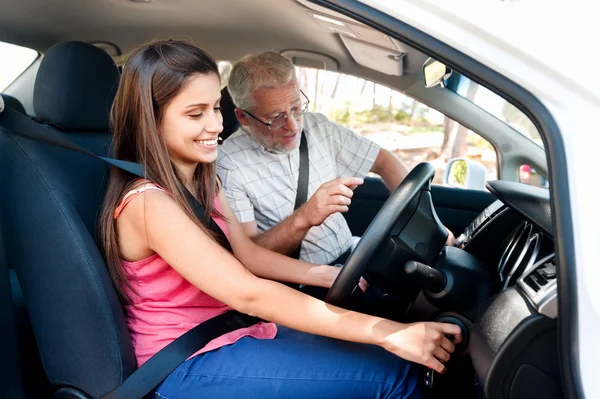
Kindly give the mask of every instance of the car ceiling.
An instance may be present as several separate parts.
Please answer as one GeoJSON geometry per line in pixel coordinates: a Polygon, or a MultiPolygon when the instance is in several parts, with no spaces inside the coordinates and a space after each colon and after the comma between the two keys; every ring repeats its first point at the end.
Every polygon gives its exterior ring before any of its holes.
{"type": "MultiPolygon", "coordinates": [[[[340,36],[339,32],[328,30],[333,26],[315,18],[314,14],[332,17],[344,23],[355,39],[386,51],[405,53],[403,63],[404,75],[418,74],[425,58],[421,53],[376,31],[336,13],[303,0],[208,0],[153,0],[149,1],[113,0],[22,0],[18,1],[0,0],[0,40],[33,48],[42,53],[54,44],[64,40],[102,41],[114,43],[125,53],[140,44],[156,38],[189,38],[219,60],[236,60],[248,52],[266,50],[300,50],[329,55],[337,61],[340,71],[361,76],[361,66],[355,62],[340,36]]],[[[377,80],[387,80],[385,76],[377,80]]]]}
{"type": "MultiPolygon", "coordinates": [[[[111,42],[117,45],[125,55],[135,47],[156,38],[169,38],[173,37],[190,39],[218,60],[235,61],[249,52],[267,50],[284,51],[289,50],[309,52],[314,58],[307,63],[305,58],[293,59],[297,66],[314,66],[317,53],[333,57],[339,72],[364,78],[398,90],[444,113],[480,134],[498,148],[504,165],[510,165],[509,159],[525,159],[525,154],[535,153],[536,157],[530,163],[540,170],[545,170],[545,153],[526,139],[516,134],[502,122],[489,117],[486,112],[452,92],[438,88],[424,90],[421,70],[427,56],[404,44],[342,15],[303,0],[52,0],[0,0],[0,41],[32,48],[43,54],[51,45],[68,40],[111,42]],[[330,30],[333,26],[315,18],[314,14],[338,19],[352,35],[330,30]],[[390,73],[390,56],[402,53],[402,74],[390,73]],[[505,143],[524,151],[504,153],[505,143]],[[362,55],[362,61],[357,62],[356,54],[362,55]]],[[[514,180],[514,176],[501,171],[503,178],[514,180]]],[[[115,57],[118,63],[123,57],[115,57]]]]}

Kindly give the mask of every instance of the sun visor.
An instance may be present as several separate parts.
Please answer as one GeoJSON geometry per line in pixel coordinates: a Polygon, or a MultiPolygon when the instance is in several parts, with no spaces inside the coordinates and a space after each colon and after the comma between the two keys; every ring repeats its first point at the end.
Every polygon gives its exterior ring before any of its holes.
{"type": "Polygon", "coordinates": [[[286,58],[296,66],[303,67],[320,69],[337,72],[338,70],[338,62],[333,58],[329,56],[308,51],[294,50],[286,50],[279,53],[286,58]]]}
{"type": "Polygon", "coordinates": [[[341,34],[340,37],[342,41],[354,60],[359,64],[365,67],[393,76],[402,76],[404,71],[404,58],[406,53],[360,40],[341,34]]]}

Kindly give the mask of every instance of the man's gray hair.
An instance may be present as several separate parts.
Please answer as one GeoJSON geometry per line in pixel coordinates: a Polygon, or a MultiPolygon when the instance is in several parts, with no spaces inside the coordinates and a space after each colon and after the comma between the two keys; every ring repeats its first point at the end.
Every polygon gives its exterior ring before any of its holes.
{"type": "Polygon", "coordinates": [[[228,90],[236,107],[246,110],[252,110],[255,104],[251,94],[257,90],[267,88],[276,88],[284,86],[293,81],[297,84],[296,74],[294,65],[286,58],[275,52],[269,51],[264,52],[248,54],[235,64],[231,70],[228,82],[228,90]]]}

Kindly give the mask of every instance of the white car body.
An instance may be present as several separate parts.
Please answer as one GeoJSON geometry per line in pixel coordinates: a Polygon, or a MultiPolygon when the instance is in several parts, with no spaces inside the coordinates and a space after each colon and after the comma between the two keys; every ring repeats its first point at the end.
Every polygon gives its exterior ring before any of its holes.
{"type": "MultiPolygon", "coordinates": [[[[589,3],[523,1],[510,3],[495,1],[445,1],[439,2],[411,1],[361,0],[366,4],[398,19],[434,37],[487,66],[523,87],[540,100],[551,114],[560,129],[564,144],[569,187],[554,187],[555,190],[568,190],[571,203],[571,218],[576,262],[567,266],[575,269],[577,280],[577,303],[571,308],[578,313],[577,322],[580,382],[585,398],[600,398],[600,388],[597,379],[600,368],[600,347],[596,340],[600,325],[600,269],[597,262],[600,257],[600,221],[595,200],[597,176],[595,166],[588,161],[597,158],[600,140],[593,129],[599,121],[600,109],[600,80],[593,77],[599,56],[590,47],[591,39],[600,37],[597,12],[593,12],[589,3]]],[[[554,207],[554,212],[564,212],[554,207]]]]}
{"type": "MultiPolygon", "coordinates": [[[[523,161],[542,174],[550,183],[556,255],[563,274],[559,273],[558,318],[559,341],[564,391],[570,397],[600,398],[600,347],[595,339],[600,329],[600,268],[596,262],[600,257],[600,220],[597,209],[595,184],[598,180],[594,160],[599,158],[600,140],[595,131],[600,121],[600,81],[595,75],[600,59],[591,42],[600,36],[600,25],[594,3],[588,0],[559,1],[519,0],[356,0],[365,6],[389,16],[390,24],[404,24],[427,35],[441,47],[448,46],[482,66],[479,71],[465,67],[463,76],[488,87],[524,112],[529,104],[521,103],[502,90],[500,84],[478,75],[484,68],[496,72],[499,81],[505,79],[515,84],[547,111],[543,126],[555,129],[540,129],[545,150],[532,143],[530,147],[507,149],[501,147],[510,141],[511,125],[489,128],[483,111],[460,113],[469,107],[448,107],[445,114],[492,141],[499,157],[499,179],[518,182],[518,167],[523,161]],[[486,137],[485,126],[497,137],[486,137]],[[548,167],[544,171],[544,150],[548,167]]],[[[22,9],[37,11],[20,12],[21,6],[12,7],[15,15],[23,17],[14,24],[28,34],[14,33],[8,21],[4,22],[5,40],[23,45],[32,40],[43,55],[44,40],[97,40],[95,28],[119,26],[118,10],[135,10],[143,16],[143,7],[147,7],[147,18],[121,37],[115,32],[125,49],[148,32],[146,28],[161,19],[154,12],[165,6],[164,22],[184,26],[197,27],[196,15],[188,11],[205,5],[200,2],[134,1],[87,2],[85,7],[60,1],[46,7],[54,13],[43,19],[36,12],[45,7],[33,7],[24,1],[22,9]],[[68,20],[70,29],[53,38],[54,26],[68,20]],[[90,18],[90,30],[80,28],[95,11],[100,18],[90,18]]],[[[345,47],[340,47],[341,72],[363,72],[362,78],[374,77],[398,91],[405,91],[435,109],[453,95],[458,103],[466,100],[450,90],[425,89],[419,80],[391,85],[397,77],[352,61],[345,47]]],[[[274,14],[290,15],[296,2],[313,10],[321,3],[331,8],[337,3],[358,8],[354,1],[336,0],[288,0],[288,5],[280,0],[271,2],[247,21],[275,19],[274,14]]],[[[33,80],[40,62],[39,58],[6,92],[20,98],[32,115],[33,80]]],[[[322,48],[339,49],[331,44],[333,33],[320,35],[327,43],[321,47],[310,40],[291,41],[289,45],[300,43],[315,53],[322,48]]],[[[222,41],[216,39],[213,46],[225,60],[234,53],[231,37],[224,35],[222,41]]],[[[244,25],[239,17],[230,19],[231,25],[209,26],[216,32],[226,32],[244,25]]],[[[298,40],[310,35],[314,25],[305,24],[292,32],[298,40]]],[[[206,1],[205,13],[226,14],[222,4],[206,1]]],[[[415,46],[419,56],[436,56],[433,46],[415,46]]],[[[255,7],[259,2],[240,0],[231,3],[244,10],[255,7]]],[[[270,38],[277,29],[283,30],[285,17],[270,25],[274,31],[262,34],[270,38]]],[[[124,21],[132,25],[133,16],[124,12],[124,21]]],[[[244,50],[244,40],[238,40],[236,51],[244,50]]],[[[534,120],[537,115],[529,109],[527,116],[534,120]]],[[[412,46],[410,34],[403,43],[412,46]]]]}

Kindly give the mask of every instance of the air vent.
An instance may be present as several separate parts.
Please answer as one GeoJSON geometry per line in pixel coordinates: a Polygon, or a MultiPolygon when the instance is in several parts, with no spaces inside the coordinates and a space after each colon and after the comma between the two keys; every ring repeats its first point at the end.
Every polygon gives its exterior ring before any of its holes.
{"type": "Polygon", "coordinates": [[[524,272],[522,277],[518,280],[517,285],[531,304],[535,307],[538,312],[552,318],[556,318],[558,309],[557,306],[557,279],[555,257],[553,253],[538,262],[528,270],[524,272]]]}
{"type": "Polygon", "coordinates": [[[525,272],[530,269],[536,260],[541,249],[543,237],[541,233],[534,233],[529,236],[519,256],[514,257],[514,262],[505,279],[504,288],[506,288],[514,285],[519,277],[525,272]]]}
{"type": "Polygon", "coordinates": [[[520,263],[528,248],[533,231],[533,226],[527,222],[522,222],[514,231],[505,250],[500,259],[498,266],[498,270],[501,282],[505,283],[514,272],[514,268],[520,263]]]}

